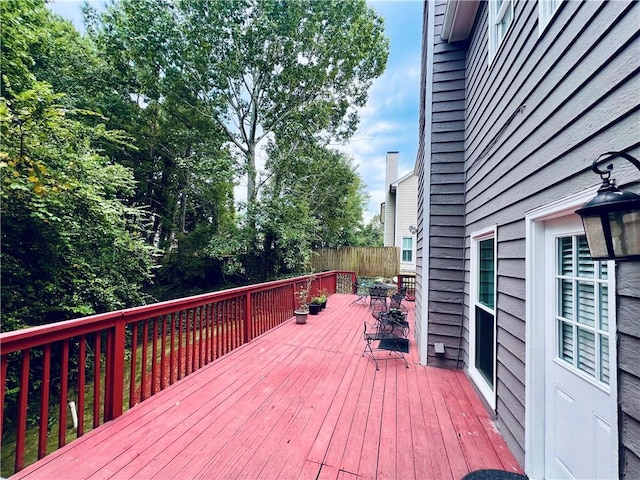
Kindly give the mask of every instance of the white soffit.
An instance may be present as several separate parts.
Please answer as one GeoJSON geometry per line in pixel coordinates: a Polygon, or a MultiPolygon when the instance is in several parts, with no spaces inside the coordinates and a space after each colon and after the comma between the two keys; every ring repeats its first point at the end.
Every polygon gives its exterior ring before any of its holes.
{"type": "Polygon", "coordinates": [[[479,5],[479,0],[448,0],[446,6],[444,20],[441,35],[441,39],[450,43],[465,40],[469,35],[471,31],[479,5]]]}

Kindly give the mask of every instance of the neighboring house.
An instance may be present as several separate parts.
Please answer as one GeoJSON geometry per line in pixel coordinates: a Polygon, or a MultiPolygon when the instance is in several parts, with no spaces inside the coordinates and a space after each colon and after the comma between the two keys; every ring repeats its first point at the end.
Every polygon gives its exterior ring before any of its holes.
{"type": "MultiPolygon", "coordinates": [[[[593,160],[607,151],[624,151],[640,159],[640,1],[591,2],[435,0],[424,5],[420,138],[415,172],[418,177],[416,336],[421,363],[452,368],[464,367],[490,411],[494,412],[496,425],[530,478],[640,478],[640,262],[591,262],[584,239],[583,227],[575,211],[594,196],[601,179],[589,169],[593,160]],[[435,343],[444,343],[445,355],[434,354],[435,343]]],[[[612,176],[623,189],[640,192],[640,175],[632,165],[618,158],[612,176]]]]}
{"type": "Polygon", "coordinates": [[[381,219],[383,223],[384,237],[384,246],[397,246],[400,253],[400,272],[413,273],[416,269],[416,239],[415,232],[410,231],[415,227],[417,220],[417,178],[413,171],[398,180],[398,166],[399,152],[388,152],[386,158],[385,201],[381,206],[381,219]]]}

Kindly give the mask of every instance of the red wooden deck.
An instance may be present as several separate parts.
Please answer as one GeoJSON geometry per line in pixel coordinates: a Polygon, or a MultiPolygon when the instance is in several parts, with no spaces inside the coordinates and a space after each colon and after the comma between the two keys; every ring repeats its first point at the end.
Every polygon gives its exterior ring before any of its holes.
{"type": "MultiPolygon", "coordinates": [[[[419,366],[415,342],[411,341],[408,370],[400,360],[382,361],[378,372],[371,359],[363,356],[362,321],[372,320],[368,308],[360,304],[350,305],[355,295],[331,295],[327,309],[316,316],[310,316],[307,325],[297,325],[293,319],[199,370],[104,425],[23,470],[11,478],[57,479],[62,478],[115,478],[328,479],[380,478],[385,479],[460,479],[468,472],[486,467],[520,472],[517,462],[498,433],[464,373],[419,366]]],[[[413,303],[409,317],[413,324],[413,303]]]]}

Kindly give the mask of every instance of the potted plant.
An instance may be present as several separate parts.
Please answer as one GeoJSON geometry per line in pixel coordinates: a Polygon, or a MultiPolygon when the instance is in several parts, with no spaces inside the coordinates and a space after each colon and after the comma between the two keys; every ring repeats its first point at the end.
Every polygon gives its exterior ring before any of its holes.
{"type": "Polygon", "coordinates": [[[328,295],[328,290],[325,288],[318,291],[318,297],[320,300],[321,305],[321,309],[323,309],[326,307],[328,295]]]}
{"type": "Polygon", "coordinates": [[[309,314],[313,315],[317,315],[319,312],[321,308],[321,304],[322,302],[320,297],[317,296],[312,298],[311,302],[309,305],[309,314]]]}
{"type": "Polygon", "coordinates": [[[296,293],[296,307],[294,311],[296,318],[296,324],[306,324],[307,320],[307,316],[309,312],[308,297],[309,290],[307,285],[307,288],[303,287],[296,293]]]}

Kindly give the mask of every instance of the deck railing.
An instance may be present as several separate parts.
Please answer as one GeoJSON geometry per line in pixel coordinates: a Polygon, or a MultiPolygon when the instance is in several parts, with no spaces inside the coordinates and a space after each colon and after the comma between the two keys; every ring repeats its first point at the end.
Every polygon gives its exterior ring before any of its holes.
{"type": "Polygon", "coordinates": [[[408,299],[415,300],[416,279],[416,275],[414,274],[398,274],[398,288],[406,288],[406,294],[408,299]]]}
{"type": "MultiPolygon", "coordinates": [[[[13,452],[13,466],[3,465],[2,476],[21,470],[28,463],[40,458],[105,422],[120,416],[123,412],[227,353],[293,317],[297,292],[308,285],[309,276],[288,279],[211,293],[0,334],[1,373],[0,384],[0,430],[3,434],[3,461],[7,461],[7,447],[13,452]]],[[[311,279],[311,295],[325,288],[328,293],[351,293],[355,272],[333,271],[314,274],[311,279]]]]}

